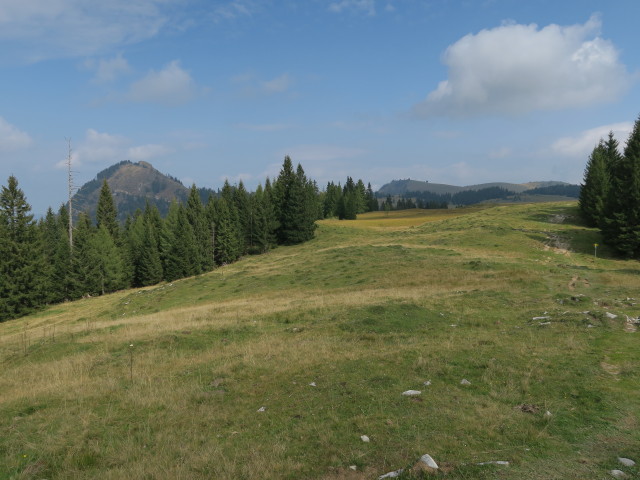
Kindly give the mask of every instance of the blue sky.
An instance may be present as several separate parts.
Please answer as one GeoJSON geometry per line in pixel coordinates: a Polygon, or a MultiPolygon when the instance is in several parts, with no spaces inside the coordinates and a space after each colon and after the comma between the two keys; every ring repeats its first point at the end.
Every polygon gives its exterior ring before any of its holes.
{"type": "Polygon", "coordinates": [[[623,145],[640,110],[638,27],[640,4],[637,0],[551,0],[106,0],[0,0],[0,184],[15,175],[37,215],[66,201],[66,138],[71,138],[75,183],[80,186],[105,168],[121,160],[146,161],[186,183],[218,189],[227,177],[234,184],[241,178],[250,189],[277,173],[287,154],[323,187],[328,180],[343,181],[349,175],[379,187],[393,179],[408,178],[461,185],[494,181],[523,182],[547,179],[580,183],[587,157],[599,138],[612,130],[623,145]]]}

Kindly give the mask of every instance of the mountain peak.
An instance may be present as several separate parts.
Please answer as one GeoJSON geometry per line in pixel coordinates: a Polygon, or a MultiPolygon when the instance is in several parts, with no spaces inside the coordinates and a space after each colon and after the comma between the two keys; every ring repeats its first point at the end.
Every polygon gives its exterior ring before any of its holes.
{"type": "Polygon", "coordinates": [[[176,178],[163,174],[154,168],[149,162],[141,161],[136,163],[126,160],[109,167],[97,174],[95,179],[83,185],[73,197],[74,212],[86,212],[94,219],[102,182],[106,180],[112,193],[118,212],[118,218],[121,222],[129,215],[134,213],[138,209],[144,210],[146,202],[156,205],[162,215],[165,215],[172,200],[185,201],[188,195],[188,189],[176,178]]]}

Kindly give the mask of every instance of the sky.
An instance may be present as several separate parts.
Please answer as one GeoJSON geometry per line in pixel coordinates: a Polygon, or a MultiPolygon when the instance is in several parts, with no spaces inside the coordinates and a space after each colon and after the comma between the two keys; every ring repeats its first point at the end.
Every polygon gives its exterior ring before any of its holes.
{"type": "Polygon", "coordinates": [[[397,178],[461,185],[500,181],[517,183],[552,180],[581,183],[588,156],[600,138],[612,131],[623,147],[640,110],[640,54],[637,24],[640,2],[635,0],[127,0],[0,0],[0,186],[13,174],[36,214],[43,214],[50,205],[55,211],[67,198],[67,159],[71,145],[73,179],[77,187],[94,178],[98,172],[122,160],[143,161],[189,185],[219,189],[227,178],[233,185],[241,180],[251,191],[267,177],[276,178],[286,154],[323,188],[328,181],[343,182],[349,175],[377,188],[397,178]]]}

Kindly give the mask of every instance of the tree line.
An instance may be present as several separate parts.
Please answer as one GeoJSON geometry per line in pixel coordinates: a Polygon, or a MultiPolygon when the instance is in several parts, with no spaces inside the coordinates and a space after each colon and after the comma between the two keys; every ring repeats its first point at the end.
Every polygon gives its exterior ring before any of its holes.
{"type": "Polygon", "coordinates": [[[604,242],[626,257],[633,258],[640,258],[640,116],[636,121],[624,148],[624,153],[620,155],[618,142],[614,137],[613,132],[609,133],[607,140],[601,139],[591,152],[585,169],[583,183],[579,199],[579,208],[587,224],[601,230],[604,242]]]}
{"type": "Polygon", "coordinates": [[[35,222],[30,206],[15,177],[11,176],[0,192],[0,321],[25,315],[45,305],[76,299],[89,295],[99,295],[125,288],[145,286],[203,273],[236,260],[242,255],[263,253],[278,245],[291,245],[308,241],[314,237],[315,221],[323,216],[324,204],[315,182],[307,178],[301,164],[294,169],[291,158],[285,157],[279,176],[272,182],[268,179],[252,193],[247,192],[241,180],[236,187],[226,182],[218,195],[210,195],[206,203],[202,202],[200,192],[194,184],[185,203],[172,202],[166,216],[162,216],[156,207],[148,203],[122,224],[118,220],[118,214],[107,180],[103,180],[97,207],[95,225],[88,213],[79,213],[71,236],[69,230],[69,212],[64,204],[56,213],[50,207],[43,219],[35,222]]]}

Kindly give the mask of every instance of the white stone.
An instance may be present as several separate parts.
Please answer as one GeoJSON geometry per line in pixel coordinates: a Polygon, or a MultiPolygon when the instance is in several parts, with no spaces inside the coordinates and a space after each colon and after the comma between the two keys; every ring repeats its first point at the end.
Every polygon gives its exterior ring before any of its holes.
{"type": "Polygon", "coordinates": [[[632,467],[636,465],[636,462],[630,459],[622,457],[618,457],[618,461],[625,466],[630,467],[632,467]]]}
{"type": "Polygon", "coordinates": [[[438,469],[439,468],[437,464],[429,454],[425,454],[420,458],[420,462],[424,463],[427,466],[434,469],[438,469]]]}
{"type": "Polygon", "coordinates": [[[259,412],[264,412],[266,411],[266,407],[263,406],[261,407],[256,411],[259,412]]]}
{"type": "Polygon", "coordinates": [[[431,384],[431,380],[428,380],[423,383],[426,386],[430,386],[431,384]]]}
{"type": "Polygon", "coordinates": [[[421,395],[422,392],[421,391],[413,390],[407,390],[402,393],[402,395],[407,396],[416,396],[421,395]]]}
{"type": "Polygon", "coordinates": [[[360,437],[363,442],[368,443],[370,442],[370,440],[368,436],[366,435],[361,435],[361,437],[360,437]]]}
{"type": "Polygon", "coordinates": [[[540,316],[538,317],[533,317],[532,321],[533,320],[535,321],[544,320],[548,320],[551,318],[548,316],[540,316]]]}
{"type": "Polygon", "coordinates": [[[491,464],[508,466],[510,462],[506,461],[489,461],[485,462],[477,463],[477,465],[489,465],[491,464]]]}
{"type": "Polygon", "coordinates": [[[471,385],[471,382],[466,379],[462,379],[464,380],[461,380],[460,384],[463,385],[471,385]]]}
{"type": "Polygon", "coordinates": [[[606,317],[610,319],[614,319],[618,317],[619,316],[610,312],[606,312],[606,317]]]}
{"type": "Polygon", "coordinates": [[[627,478],[627,474],[620,470],[614,469],[609,472],[610,474],[611,475],[616,478],[627,478]]]}
{"type": "Polygon", "coordinates": [[[308,385],[314,387],[316,387],[317,386],[315,382],[312,382],[308,385]]]}
{"type": "Polygon", "coordinates": [[[354,471],[358,470],[357,469],[357,466],[356,465],[353,465],[349,466],[350,469],[354,471]]]}
{"type": "Polygon", "coordinates": [[[544,417],[549,418],[553,415],[552,414],[548,409],[544,414],[544,417]]]}
{"type": "Polygon", "coordinates": [[[404,470],[402,469],[398,469],[400,470],[393,471],[385,474],[378,477],[378,480],[382,480],[388,478],[396,478],[400,476],[403,472],[404,470]]]}

